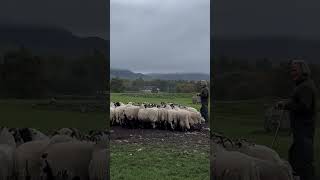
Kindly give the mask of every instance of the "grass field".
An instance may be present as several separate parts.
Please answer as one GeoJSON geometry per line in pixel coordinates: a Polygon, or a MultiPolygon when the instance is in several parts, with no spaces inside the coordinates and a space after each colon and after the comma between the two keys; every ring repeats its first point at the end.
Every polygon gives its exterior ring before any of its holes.
{"type": "MultiPolygon", "coordinates": [[[[184,179],[209,179],[209,149],[199,149],[195,151],[171,144],[149,144],[141,147],[141,144],[129,143],[125,144],[111,143],[111,179],[142,179],[171,179],[175,180],[184,179]]],[[[1,115],[0,126],[17,127],[34,127],[44,131],[50,131],[50,129],[65,127],[76,127],[84,130],[105,128],[106,117],[104,113],[86,113],[63,111],[41,110],[34,109],[30,106],[37,101],[30,100],[26,101],[10,100],[0,100],[0,111],[1,115]]],[[[266,134],[263,129],[265,104],[268,101],[260,100],[251,100],[253,101],[223,102],[216,102],[214,109],[214,121],[213,123],[214,131],[222,132],[229,137],[241,137],[246,138],[253,142],[270,146],[274,135],[273,133],[266,134]]],[[[148,102],[153,103],[168,102],[172,102],[194,107],[199,109],[201,105],[194,105],[191,100],[192,94],[160,94],[157,96],[135,94],[132,96],[129,94],[111,94],[111,100],[115,102],[120,101],[125,103],[130,102],[148,102]]],[[[287,158],[287,153],[291,143],[291,137],[285,133],[281,133],[278,141],[279,143],[276,150],[282,158],[287,158]]],[[[320,143],[318,140],[320,137],[319,129],[317,129],[315,143],[315,163],[318,179],[320,179],[320,143]]]]}
{"type": "Polygon", "coordinates": [[[209,153],[203,152],[195,152],[191,151],[185,152],[185,150],[180,147],[165,144],[161,146],[149,144],[149,145],[143,147],[143,150],[139,151],[137,150],[142,148],[140,145],[131,144],[125,145],[117,145],[111,144],[111,179],[120,180],[145,180],[149,179],[160,180],[209,180],[209,153]]]}
{"type": "Polygon", "coordinates": [[[51,110],[42,110],[32,108],[32,104],[41,102],[42,101],[30,100],[0,100],[0,125],[8,127],[31,127],[36,128],[43,131],[49,131],[52,129],[66,127],[73,127],[85,130],[102,129],[106,127],[107,122],[105,113],[101,112],[83,113],[79,112],[51,110]]]}
{"type": "MultiPolygon", "coordinates": [[[[264,117],[264,111],[265,109],[264,104],[269,102],[258,100],[260,101],[247,101],[227,103],[228,102],[216,102],[214,112],[214,117],[213,126],[215,131],[222,132],[227,136],[236,138],[241,137],[246,138],[253,142],[258,144],[262,144],[266,145],[270,147],[273,139],[274,135],[273,133],[266,134],[263,129],[264,117]]],[[[290,146],[291,142],[291,137],[286,133],[280,133],[280,135],[278,138],[278,144],[275,150],[279,153],[282,158],[287,159],[288,155],[288,150],[290,146]]],[[[315,140],[315,165],[318,179],[320,179],[320,140],[319,142],[320,135],[319,128],[317,128],[315,140]]]]}
{"type": "Polygon", "coordinates": [[[112,93],[110,98],[112,102],[124,102],[122,103],[135,102],[140,103],[145,102],[159,104],[162,102],[178,103],[179,104],[187,106],[193,107],[199,110],[201,105],[197,104],[192,104],[192,98],[193,94],[178,93],[174,94],[173,93],[169,94],[169,93],[150,94],[130,93],[112,93]]]}
{"type": "MultiPolygon", "coordinates": [[[[194,149],[193,145],[189,145],[185,148],[179,146],[171,143],[171,144],[164,143],[160,145],[156,142],[142,146],[139,144],[119,144],[111,142],[111,179],[146,180],[153,179],[158,180],[162,179],[173,180],[178,180],[182,179],[191,180],[209,180],[209,145],[205,148],[194,149]],[[143,151],[136,151],[142,147],[143,147],[143,151]]],[[[156,95],[134,94],[111,94],[111,101],[116,102],[121,102],[125,103],[132,102],[146,102],[158,104],[162,102],[172,102],[187,106],[191,106],[200,109],[200,105],[192,104],[192,94],[160,94],[156,95]]]]}

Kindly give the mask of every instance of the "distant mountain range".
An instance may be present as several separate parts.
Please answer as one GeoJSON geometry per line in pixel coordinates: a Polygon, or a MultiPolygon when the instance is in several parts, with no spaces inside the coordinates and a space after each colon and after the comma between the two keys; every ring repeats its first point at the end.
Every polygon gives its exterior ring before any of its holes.
{"type": "Polygon", "coordinates": [[[18,48],[22,46],[30,50],[34,53],[38,55],[45,55],[68,56],[80,56],[90,54],[95,50],[99,50],[103,53],[107,53],[108,48],[109,50],[108,40],[103,39],[98,37],[81,37],[76,35],[71,32],[61,28],[51,27],[38,26],[34,25],[16,25],[0,24],[0,53],[9,49],[18,48]]]}
{"type": "Polygon", "coordinates": [[[136,73],[129,70],[117,69],[111,69],[110,72],[110,78],[116,78],[116,77],[124,79],[129,79],[131,80],[141,78],[145,80],[151,80],[155,79],[166,80],[193,80],[197,81],[198,80],[210,80],[210,76],[209,74],[201,73],[152,73],[146,74],[140,73],[136,73]]]}
{"type": "Polygon", "coordinates": [[[218,57],[224,56],[237,58],[252,59],[252,60],[256,59],[267,58],[276,61],[287,60],[290,58],[303,58],[311,62],[319,62],[320,58],[320,40],[311,40],[292,37],[259,37],[251,38],[253,37],[243,38],[221,38],[217,37],[212,39],[213,41],[213,50],[214,54],[218,57]]]}
{"type": "MultiPolygon", "coordinates": [[[[45,26],[31,25],[22,25],[0,24],[0,54],[6,50],[18,48],[22,46],[29,49],[34,53],[38,55],[49,55],[74,57],[92,54],[93,50],[97,50],[109,56],[109,42],[111,41],[97,37],[80,37],[67,30],[61,28],[45,26]]],[[[267,58],[277,62],[291,58],[303,58],[312,62],[318,63],[320,59],[320,40],[311,40],[293,37],[278,37],[274,36],[270,37],[264,36],[266,37],[253,37],[231,38],[213,37],[213,55],[218,57],[225,56],[233,58],[252,59],[250,60],[267,58]]],[[[194,80],[203,79],[207,78],[206,74],[191,73],[173,74],[140,74],[125,70],[121,71],[118,70],[118,74],[125,77],[130,78],[142,77],[147,79],[149,78],[172,79],[189,79],[194,80]]]]}

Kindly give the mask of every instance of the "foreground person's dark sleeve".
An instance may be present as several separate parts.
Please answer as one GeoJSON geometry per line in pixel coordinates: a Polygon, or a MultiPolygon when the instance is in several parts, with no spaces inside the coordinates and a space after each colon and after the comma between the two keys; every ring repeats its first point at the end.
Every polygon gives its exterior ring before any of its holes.
{"type": "Polygon", "coordinates": [[[307,86],[300,88],[299,90],[294,96],[287,101],[284,108],[287,110],[294,111],[298,113],[301,113],[308,112],[312,111],[312,105],[314,100],[312,88],[311,88],[307,86]],[[294,100],[295,99],[297,100],[294,100]]]}
{"type": "Polygon", "coordinates": [[[207,98],[209,95],[208,89],[206,88],[202,90],[200,94],[201,97],[203,98],[207,98]]]}

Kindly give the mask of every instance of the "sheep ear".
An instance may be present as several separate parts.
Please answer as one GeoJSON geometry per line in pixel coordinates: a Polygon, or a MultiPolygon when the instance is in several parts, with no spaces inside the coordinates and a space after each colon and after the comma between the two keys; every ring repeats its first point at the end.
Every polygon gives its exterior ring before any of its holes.
{"type": "Polygon", "coordinates": [[[45,159],[48,157],[48,153],[44,153],[43,155],[42,153],[42,158],[45,159]]]}
{"type": "Polygon", "coordinates": [[[71,137],[75,137],[76,136],[75,132],[72,132],[71,135],[71,137]]]}
{"type": "Polygon", "coordinates": [[[91,135],[93,131],[94,130],[90,130],[88,134],[91,135]]]}
{"type": "Polygon", "coordinates": [[[95,148],[99,149],[103,148],[101,149],[106,149],[108,147],[109,143],[108,144],[109,140],[105,139],[103,139],[101,140],[96,142],[95,147],[95,148]]]}
{"type": "Polygon", "coordinates": [[[239,147],[241,148],[242,147],[242,143],[240,141],[239,143],[239,147]]]}

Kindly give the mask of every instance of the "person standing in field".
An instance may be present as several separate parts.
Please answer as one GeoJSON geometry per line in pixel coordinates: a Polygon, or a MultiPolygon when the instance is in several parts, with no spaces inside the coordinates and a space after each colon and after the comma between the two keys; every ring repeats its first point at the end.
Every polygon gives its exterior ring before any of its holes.
{"type": "Polygon", "coordinates": [[[317,97],[317,90],[313,81],[310,76],[311,73],[309,67],[305,61],[301,60],[294,60],[290,62],[290,72],[292,79],[295,83],[295,87],[291,96],[287,101],[282,101],[277,104],[277,107],[286,110],[290,111],[290,118],[291,126],[293,137],[293,143],[289,150],[289,161],[295,173],[299,176],[301,180],[315,180],[315,175],[313,162],[314,160],[314,144],[315,122],[316,117],[317,97]]]}
{"type": "Polygon", "coordinates": [[[209,89],[207,85],[207,82],[205,80],[201,80],[200,82],[201,88],[201,92],[197,95],[200,96],[201,102],[201,107],[200,112],[202,116],[205,120],[207,123],[208,121],[208,111],[209,95],[209,89]]]}

